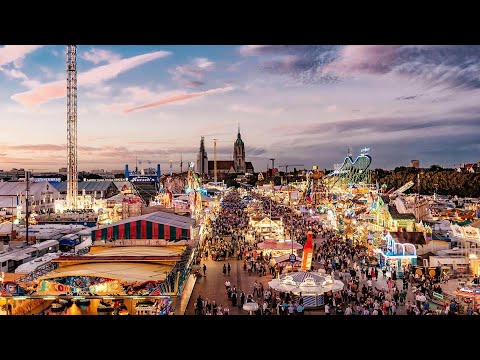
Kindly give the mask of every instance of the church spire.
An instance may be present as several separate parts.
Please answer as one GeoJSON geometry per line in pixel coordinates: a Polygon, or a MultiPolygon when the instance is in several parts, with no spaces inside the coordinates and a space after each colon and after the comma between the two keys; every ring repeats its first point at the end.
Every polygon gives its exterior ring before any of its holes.
{"type": "Polygon", "coordinates": [[[238,122],[238,129],[237,138],[241,138],[240,129],[240,125],[238,122]]]}

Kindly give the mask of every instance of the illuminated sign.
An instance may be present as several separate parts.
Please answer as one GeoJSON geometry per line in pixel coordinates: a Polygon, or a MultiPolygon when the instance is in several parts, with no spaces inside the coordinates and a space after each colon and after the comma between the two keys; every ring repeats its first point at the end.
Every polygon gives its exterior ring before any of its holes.
{"type": "Polygon", "coordinates": [[[29,179],[33,182],[61,182],[61,178],[55,178],[51,177],[53,178],[31,178],[29,179]]]}
{"type": "Polygon", "coordinates": [[[370,151],[370,147],[366,147],[362,149],[361,152],[362,153],[366,153],[370,151]]]}
{"type": "Polygon", "coordinates": [[[470,293],[480,294],[480,289],[466,288],[463,287],[459,289],[460,291],[470,293]]]}
{"type": "Polygon", "coordinates": [[[156,182],[158,181],[158,177],[156,176],[129,176],[129,181],[132,182],[156,182]]]}

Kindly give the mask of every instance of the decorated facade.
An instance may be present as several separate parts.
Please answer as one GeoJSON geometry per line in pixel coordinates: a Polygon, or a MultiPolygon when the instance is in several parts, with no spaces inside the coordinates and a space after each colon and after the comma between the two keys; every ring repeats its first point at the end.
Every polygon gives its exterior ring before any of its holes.
{"type": "Polygon", "coordinates": [[[159,211],[154,213],[139,216],[126,219],[113,224],[102,226],[92,231],[92,240],[107,240],[130,239],[164,239],[168,241],[188,240],[191,239],[192,230],[196,221],[188,217],[178,215],[159,211]]]}

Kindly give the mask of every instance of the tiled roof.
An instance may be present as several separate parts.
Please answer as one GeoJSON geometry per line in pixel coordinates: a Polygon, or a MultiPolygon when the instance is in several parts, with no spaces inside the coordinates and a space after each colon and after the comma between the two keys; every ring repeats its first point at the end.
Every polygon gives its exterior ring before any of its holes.
{"type": "MultiPolygon", "coordinates": [[[[235,164],[233,160],[217,160],[217,170],[230,170],[231,168],[235,169],[235,164]]],[[[214,170],[214,161],[209,160],[208,163],[208,169],[212,171],[214,170]]]]}
{"type": "Polygon", "coordinates": [[[395,240],[396,241],[402,243],[407,243],[423,245],[426,244],[425,238],[423,232],[405,232],[402,231],[398,232],[390,232],[390,234],[395,240]]]}
{"type": "MultiPolygon", "coordinates": [[[[80,181],[78,184],[78,190],[81,191],[83,190],[88,191],[105,191],[114,183],[111,181],[80,181]]],[[[67,182],[60,182],[58,183],[52,183],[53,186],[60,192],[66,192],[67,190],[67,182]]]]}
{"type": "Polygon", "coordinates": [[[180,228],[186,229],[190,229],[190,226],[195,226],[195,220],[189,217],[179,215],[161,211],[158,211],[153,213],[127,218],[111,224],[98,227],[93,230],[96,230],[106,228],[118,225],[123,224],[134,222],[138,220],[144,220],[166,225],[173,226],[180,228]]]}
{"type": "Polygon", "coordinates": [[[393,219],[415,219],[415,215],[411,213],[399,213],[395,205],[388,205],[389,211],[393,219]]]}

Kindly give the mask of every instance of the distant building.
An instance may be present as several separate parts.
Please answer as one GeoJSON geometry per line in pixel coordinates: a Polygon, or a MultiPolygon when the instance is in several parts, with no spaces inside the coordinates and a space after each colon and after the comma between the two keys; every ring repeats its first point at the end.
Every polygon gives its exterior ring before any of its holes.
{"type": "MultiPolygon", "coordinates": [[[[99,179],[95,179],[91,181],[78,181],[78,195],[89,195],[96,199],[104,199],[109,198],[119,193],[117,186],[115,185],[113,181],[106,181],[99,179]]],[[[60,194],[62,198],[66,196],[67,190],[67,182],[60,182],[51,184],[60,194]]]]}
{"type": "Polygon", "coordinates": [[[115,175],[118,174],[124,174],[124,169],[119,169],[117,170],[111,170],[111,173],[115,175]]]}
{"type": "Polygon", "coordinates": [[[204,138],[202,135],[201,140],[199,152],[197,156],[196,172],[200,174],[201,176],[206,175],[208,175],[208,158],[204,142],[204,138]]]}
{"type": "MultiPolygon", "coordinates": [[[[243,174],[247,173],[254,174],[254,168],[252,162],[245,161],[245,148],[242,138],[241,140],[240,128],[238,128],[237,138],[234,143],[233,158],[232,160],[217,160],[217,177],[221,178],[226,174],[243,174]]],[[[202,175],[207,174],[212,178],[214,175],[214,160],[208,160],[206,149],[205,151],[204,137],[202,137],[199,152],[197,156],[197,165],[196,172],[202,175]]]]}
{"type": "Polygon", "coordinates": [[[456,167],[456,171],[463,173],[476,173],[480,167],[480,163],[463,163],[461,167],[457,168],[456,167]]]}
{"type": "Polygon", "coordinates": [[[420,161],[418,160],[411,160],[411,167],[414,168],[418,168],[416,169],[420,168],[420,161]]]}
{"type": "Polygon", "coordinates": [[[65,173],[66,175],[67,171],[67,168],[65,167],[61,168],[59,168],[59,173],[65,173]]]}
{"type": "Polygon", "coordinates": [[[235,161],[235,169],[237,173],[245,173],[246,171],[245,156],[245,150],[243,140],[241,139],[240,128],[238,127],[237,139],[236,140],[234,144],[233,160],[235,161]]]}
{"type": "MultiPolygon", "coordinates": [[[[217,177],[221,179],[222,178],[224,177],[224,174],[234,174],[236,173],[235,168],[235,162],[232,160],[217,160],[217,177]]],[[[214,161],[208,161],[208,171],[209,175],[213,176],[214,174],[214,161]]]]}

